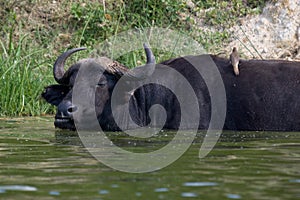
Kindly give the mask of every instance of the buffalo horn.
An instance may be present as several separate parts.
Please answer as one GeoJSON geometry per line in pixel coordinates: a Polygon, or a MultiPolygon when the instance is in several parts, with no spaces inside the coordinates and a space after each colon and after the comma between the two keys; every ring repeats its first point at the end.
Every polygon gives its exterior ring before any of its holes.
{"type": "Polygon", "coordinates": [[[137,67],[132,70],[125,73],[124,75],[126,79],[131,80],[142,80],[152,75],[155,69],[155,62],[156,64],[155,58],[151,49],[145,42],[144,44],[143,44],[147,59],[147,62],[145,66],[141,66],[137,67]]]}
{"type": "Polygon", "coordinates": [[[67,51],[60,55],[55,62],[53,69],[53,72],[55,80],[60,84],[64,84],[64,83],[62,79],[64,75],[65,72],[64,69],[65,62],[68,57],[74,53],[78,51],[84,50],[87,48],[83,47],[79,47],[81,48],[74,48],[67,51]]]}

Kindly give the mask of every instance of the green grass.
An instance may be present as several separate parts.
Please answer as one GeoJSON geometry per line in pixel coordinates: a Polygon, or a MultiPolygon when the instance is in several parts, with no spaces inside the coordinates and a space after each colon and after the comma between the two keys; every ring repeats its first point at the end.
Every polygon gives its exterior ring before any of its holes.
{"type": "Polygon", "coordinates": [[[49,83],[52,78],[50,70],[49,61],[47,58],[42,59],[44,53],[42,49],[37,49],[31,50],[27,48],[30,42],[28,40],[26,34],[19,39],[18,43],[14,45],[12,42],[5,44],[1,41],[2,55],[0,59],[1,66],[0,71],[1,77],[0,83],[1,87],[0,100],[1,116],[33,115],[39,115],[44,113],[51,112],[52,109],[41,101],[40,95],[45,85],[49,83]]]}
{"type": "MultiPolygon", "coordinates": [[[[215,52],[223,46],[230,36],[227,31],[205,32],[197,28],[195,22],[196,13],[202,10],[208,10],[201,16],[207,26],[214,26],[219,29],[225,30],[243,16],[250,14],[256,14],[260,12],[266,0],[248,0],[246,5],[242,0],[224,1],[219,0],[195,1],[195,8],[189,8],[183,1],[173,0],[154,0],[144,1],[136,0],[114,1],[110,0],[104,1],[93,0],[89,1],[57,1],[57,5],[50,1],[31,0],[27,1],[0,1],[0,15],[1,19],[0,42],[0,116],[14,116],[51,114],[56,110],[39,97],[45,86],[55,83],[52,74],[52,66],[57,56],[67,49],[81,46],[85,46],[92,50],[108,38],[126,30],[135,29],[141,29],[153,26],[172,29],[192,37],[199,42],[210,52],[215,52]],[[179,13],[186,13],[186,17],[180,17],[179,13]]],[[[125,54],[117,59],[127,66],[136,66],[145,60],[145,53],[141,50],[125,54]]],[[[159,61],[172,57],[172,52],[163,52],[154,48],[155,54],[159,61]]],[[[68,64],[75,60],[89,55],[88,51],[77,54],[71,58],[68,64]]]]}

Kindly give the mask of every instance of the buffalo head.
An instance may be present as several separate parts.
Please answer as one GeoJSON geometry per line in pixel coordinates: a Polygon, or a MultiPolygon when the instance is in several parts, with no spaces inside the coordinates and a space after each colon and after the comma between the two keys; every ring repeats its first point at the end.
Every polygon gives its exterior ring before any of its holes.
{"type": "Polygon", "coordinates": [[[109,113],[110,105],[110,99],[114,88],[119,79],[123,77],[130,81],[140,80],[145,78],[153,72],[155,67],[155,59],[151,50],[145,43],[144,46],[147,58],[147,70],[145,71],[143,67],[138,67],[133,71],[130,72],[128,68],[117,62],[105,57],[83,59],[74,64],[66,71],[64,69],[66,59],[74,53],[86,49],[84,48],[77,48],[69,50],[59,56],[55,62],[53,69],[53,75],[58,84],[47,86],[41,96],[50,104],[57,106],[57,112],[55,116],[55,127],[63,129],[68,129],[75,130],[74,115],[78,112],[82,113],[83,117],[86,110],[74,104],[72,100],[73,87],[78,73],[81,67],[96,68],[101,74],[97,84],[95,86],[95,104],[92,108],[96,111],[97,117],[100,124],[103,129],[114,130],[118,129],[110,118],[112,117],[109,113]]]}

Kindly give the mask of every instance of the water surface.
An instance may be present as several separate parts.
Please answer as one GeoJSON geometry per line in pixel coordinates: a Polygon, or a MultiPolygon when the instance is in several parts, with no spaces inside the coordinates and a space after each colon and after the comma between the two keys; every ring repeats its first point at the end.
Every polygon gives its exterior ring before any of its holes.
{"type": "MultiPolygon", "coordinates": [[[[90,155],[82,145],[75,132],[54,130],[53,119],[48,117],[32,118],[0,119],[0,199],[119,199],[238,199],[300,199],[300,132],[224,132],[212,152],[203,159],[197,158],[203,137],[201,132],[193,144],[183,156],[171,165],[158,171],[141,174],[133,174],[116,171],[102,164],[90,155]]],[[[107,133],[113,140],[118,142],[119,146],[136,151],[148,152],[160,148],[173,138],[175,133],[165,131],[162,136],[147,142],[138,142],[133,145],[132,141],[121,133],[107,133]]]]}

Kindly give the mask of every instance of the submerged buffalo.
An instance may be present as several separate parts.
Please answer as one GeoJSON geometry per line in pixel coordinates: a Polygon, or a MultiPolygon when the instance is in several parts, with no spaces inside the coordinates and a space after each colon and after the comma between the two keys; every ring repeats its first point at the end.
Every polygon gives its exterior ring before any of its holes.
{"type": "MultiPolygon", "coordinates": [[[[85,49],[81,48],[72,49],[59,56],[54,65],[54,77],[58,84],[46,87],[42,97],[51,104],[57,106],[57,112],[55,118],[55,127],[75,130],[74,115],[80,112],[81,120],[89,120],[85,116],[86,109],[72,103],[72,95],[77,74],[81,67],[92,68],[98,68],[102,72],[98,82],[95,87],[94,108],[98,122],[103,130],[114,131],[130,129],[130,123],[124,123],[120,129],[115,120],[116,116],[112,115],[111,101],[113,90],[118,82],[122,77],[129,84],[135,84],[156,73],[155,70],[159,68],[164,80],[180,88],[180,84],[175,79],[172,73],[164,73],[164,66],[171,68],[186,78],[196,94],[196,99],[200,116],[197,125],[199,129],[208,129],[212,114],[211,97],[205,81],[189,60],[193,60],[198,63],[199,68],[205,70],[207,66],[207,59],[215,64],[224,84],[226,95],[225,103],[226,111],[226,116],[223,128],[230,130],[299,131],[300,127],[300,95],[300,62],[268,60],[239,60],[239,76],[235,76],[229,59],[211,55],[203,55],[175,58],[155,65],[155,60],[150,48],[145,46],[147,61],[146,66],[150,69],[144,73],[134,73],[124,66],[107,58],[101,61],[97,58],[84,59],[74,64],[65,72],[64,65],[67,58],[73,53],[85,49]]],[[[151,105],[160,104],[165,110],[165,120],[162,128],[169,129],[178,129],[182,121],[181,116],[180,103],[172,91],[160,84],[146,84],[133,91],[127,90],[125,85],[123,93],[119,90],[119,101],[120,107],[128,100],[129,112],[134,122],[140,126],[147,126],[151,121],[151,105]]],[[[185,128],[190,128],[188,124],[185,128]]]]}

